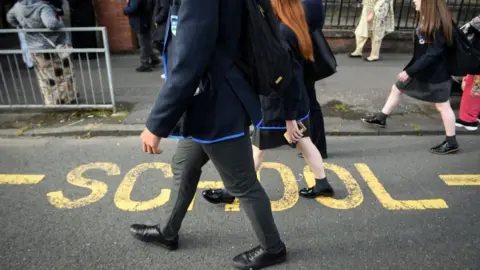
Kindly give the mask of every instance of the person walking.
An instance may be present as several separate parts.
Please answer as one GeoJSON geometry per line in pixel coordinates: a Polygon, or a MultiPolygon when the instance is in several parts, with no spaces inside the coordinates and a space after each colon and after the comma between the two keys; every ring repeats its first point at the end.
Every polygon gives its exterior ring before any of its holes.
{"type": "MultiPolygon", "coordinates": [[[[40,89],[46,105],[69,104],[78,102],[78,94],[75,87],[74,79],[73,66],[69,56],[65,57],[60,53],[32,53],[32,58],[40,89]]],[[[13,26],[18,28],[33,29],[38,29],[47,28],[51,30],[59,29],[65,27],[59,16],[53,8],[48,2],[40,0],[19,0],[7,14],[7,21],[13,26]]],[[[29,32],[25,34],[29,50],[54,49],[59,45],[70,45],[70,41],[66,32],[60,32],[51,31],[43,33],[33,33],[29,32]]]]}
{"type": "Polygon", "coordinates": [[[194,197],[203,165],[211,160],[221,177],[226,188],[233,194],[238,197],[260,243],[252,249],[240,254],[233,259],[233,265],[239,269],[259,269],[285,261],[287,253],[285,244],[281,239],[273,217],[270,200],[259,182],[255,171],[250,138],[248,134],[248,126],[252,121],[256,126],[260,123],[262,116],[261,108],[257,93],[246,79],[241,70],[233,64],[234,59],[240,58],[246,42],[241,40],[243,28],[247,25],[245,0],[176,0],[171,4],[165,46],[166,81],[155,102],[141,137],[143,151],[152,154],[162,153],[159,148],[160,140],[174,133],[185,139],[179,141],[172,162],[172,168],[175,179],[180,182],[178,196],[170,216],[164,227],[160,225],[133,224],[130,229],[134,237],[142,241],[153,243],[170,250],[177,249],[181,224],[194,197]]]}
{"type": "MultiPolygon", "coordinates": [[[[306,161],[312,170],[316,180],[315,187],[301,189],[299,195],[306,198],[315,198],[319,196],[334,196],[334,191],[327,180],[321,154],[312,142],[309,136],[309,98],[304,77],[304,62],[313,60],[313,46],[309,30],[321,27],[320,15],[323,9],[318,9],[318,0],[270,0],[275,12],[282,23],[282,31],[298,63],[295,68],[295,78],[284,95],[273,95],[261,98],[264,117],[262,126],[256,126],[253,135],[253,151],[256,171],[260,170],[264,157],[265,150],[274,148],[289,144],[283,136],[286,130],[292,146],[302,153],[306,161]],[[305,132],[300,132],[297,122],[302,123],[306,128],[305,132]],[[305,14],[305,10],[309,10],[308,18],[305,14]]],[[[236,196],[228,192],[228,189],[208,189],[202,192],[202,196],[211,203],[232,203],[236,196]]]]}
{"type": "Polygon", "coordinates": [[[390,94],[381,112],[374,115],[361,118],[362,122],[381,127],[385,127],[387,118],[398,105],[403,94],[424,101],[434,103],[442,118],[446,134],[446,139],[441,144],[430,149],[430,152],[437,154],[446,154],[453,153],[459,150],[459,146],[456,139],[455,132],[455,115],[451,107],[449,100],[452,84],[451,77],[448,70],[447,55],[447,46],[453,45],[453,29],[452,18],[444,0],[414,0],[415,6],[418,13],[419,22],[418,27],[415,32],[414,51],[412,59],[402,72],[398,74],[397,81],[392,87],[390,94]]]}
{"type": "Polygon", "coordinates": [[[169,4],[170,0],[155,0],[155,6],[153,14],[154,25],[154,29],[152,35],[152,39],[154,44],[156,48],[159,52],[163,52],[165,35],[166,26],[168,19],[169,9],[170,5],[169,4]]]}
{"type": "Polygon", "coordinates": [[[365,60],[369,62],[379,61],[380,57],[380,52],[382,41],[385,35],[393,32],[395,27],[393,5],[393,0],[363,0],[363,8],[359,23],[355,31],[356,43],[356,49],[349,56],[353,58],[361,58],[363,54],[363,48],[369,38],[371,39],[371,53],[365,60]]]}
{"type": "MultiPolygon", "coordinates": [[[[310,129],[309,136],[316,147],[320,152],[322,159],[328,159],[327,143],[325,131],[324,117],[321,106],[318,101],[315,86],[315,79],[305,73],[305,85],[307,90],[309,103],[310,115],[310,129]]],[[[307,3],[312,8],[305,9],[305,13],[310,30],[323,29],[324,22],[325,18],[322,0],[302,0],[307,3]]],[[[297,153],[299,157],[303,158],[302,153],[297,153]]]]}
{"type": "Polygon", "coordinates": [[[153,67],[157,66],[161,63],[159,59],[154,53],[152,47],[152,14],[153,8],[148,5],[152,0],[128,0],[128,5],[124,9],[124,14],[128,16],[130,25],[132,29],[137,35],[138,40],[140,48],[140,56],[141,66],[136,69],[137,72],[151,72],[153,67]]]}
{"type": "Polygon", "coordinates": [[[456,127],[462,127],[469,131],[474,131],[478,130],[478,126],[480,121],[480,74],[478,75],[468,75],[463,78],[462,88],[463,90],[461,102],[460,106],[459,117],[456,121],[456,127]]]}
{"type": "MultiPolygon", "coordinates": [[[[462,88],[463,92],[460,107],[460,114],[456,121],[456,127],[462,127],[469,131],[477,131],[480,120],[480,74],[469,74],[462,79],[462,88]]],[[[472,47],[476,48],[480,50],[480,15],[478,15],[468,23],[462,27],[463,32],[466,34],[468,39],[471,43],[472,47]]]]}

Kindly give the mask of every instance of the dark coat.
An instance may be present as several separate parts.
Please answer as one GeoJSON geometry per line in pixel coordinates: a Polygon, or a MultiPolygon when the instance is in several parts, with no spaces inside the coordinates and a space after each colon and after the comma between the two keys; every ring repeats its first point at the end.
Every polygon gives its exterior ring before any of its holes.
{"type": "MultiPolygon", "coordinates": [[[[275,94],[268,97],[261,97],[262,106],[264,114],[263,122],[261,128],[285,127],[285,120],[302,120],[308,117],[310,109],[309,97],[304,76],[304,59],[300,52],[297,38],[294,32],[282,24],[281,29],[283,35],[290,47],[294,53],[297,62],[294,66],[294,71],[295,75],[290,87],[288,88],[287,92],[282,95],[275,94]]],[[[306,15],[307,22],[311,31],[323,27],[324,15],[321,1],[315,0],[304,0],[302,2],[306,15]]]]}
{"type": "Polygon", "coordinates": [[[169,4],[170,0],[156,0],[155,3],[155,8],[153,13],[154,29],[154,30],[152,34],[152,40],[155,42],[163,43],[164,42],[166,26],[168,20],[169,10],[170,5],[169,4]]]}
{"type": "Polygon", "coordinates": [[[451,79],[451,77],[448,71],[447,52],[447,46],[445,38],[442,31],[438,31],[435,35],[435,39],[430,42],[425,40],[424,44],[419,43],[421,39],[420,34],[415,34],[414,45],[414,54],[411,60],[404,69],[409,76],[416,79],[421,82],[436,83],[444,82],[451,79]]]}
{"type": "MultiPolygon", "coordinates": [[[[318,29],[323,29],[325,18],[323,4],[322,0],[303,0],[303,3],[307,22],[309,26],[310,32],[318,29]]],[[[309,99],[310,106],[309,104],[310,111],[321,110],[320,106],[317,100],[316,92],[315,87],[315,80],[306,76],[305,81],[309,99]]]]}
{"type": "Polygon", "coordinates": [[[152,22],[151,12],[148,12],[146,8],[146,0],[129,0],[127,7],[124,8],[124,14],[128,16],[130,25],[133,31],[137,33],[146,33],[150,30],[152,22]]]}
{"type": "Polygon", "coordinates": [[[148,129],[157,136],[168,137],[179,123],[178,127],[173,134],[185,137],[191,137],[196,141],[202,143],[212,143],[244,136],[246,127],[252,122],[256,125],[261,121],[262,112],[257,94],[238,68],[234,66],[232,60],[240,57],[242,44],[241,35],[245,11],[243,0],[177,0],[179,6],[170,8],[170,19],[178,8],[178,27],[173,34],[171,30],[172,19],[168,20],[167,29],[168,33],[165,47],[166,81],[155,102],[146,124],[148,129]],[[199,94],[194,95],[199,86],[199,94]]]}

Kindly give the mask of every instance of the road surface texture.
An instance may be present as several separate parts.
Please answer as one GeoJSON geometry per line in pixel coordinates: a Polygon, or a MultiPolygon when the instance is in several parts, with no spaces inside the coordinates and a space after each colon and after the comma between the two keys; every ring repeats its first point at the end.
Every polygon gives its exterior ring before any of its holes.
{"type": "MultiPolygon", "coordinates": [[[[158,157],[141,153],[139,137],[116,138],[103,137],[82,140],[45,138],[0,139],[0,255],[1,269],[162,269],[230,269],[233,256],[257,244],[244,213],[238,211],[238,205],[210,205],[198,195],[186,218],[180,236],[180,249],[173,252],[139,242],[130,236],[128,228],[131,223],[164,223],[173,204],[177,186],[172,179],[169,164],[176,142],[169,140],[162,142],[165,152],[158,157]]],[[[297,158],[294,151],[286,147],[267,152],[265,165],[260,173],[261,181],[271,198],[276,221],[289,252],[288,263],[270,269],[479,269],[480,265],[480,136],[459,136],[462,152],[448,156],[434,156],[427,149],[444,139],[436,136],[422,137],[406,136],[360,137],[328,137],[330,157],[327,166],[327,174],[337,193],[335,199],[309,200],[298,198],[298,190],[313,180],[302,159],[297,158]]],[[[202,186],[220,186],[218,174],[209,162],[202,176],[202,186]]]]}

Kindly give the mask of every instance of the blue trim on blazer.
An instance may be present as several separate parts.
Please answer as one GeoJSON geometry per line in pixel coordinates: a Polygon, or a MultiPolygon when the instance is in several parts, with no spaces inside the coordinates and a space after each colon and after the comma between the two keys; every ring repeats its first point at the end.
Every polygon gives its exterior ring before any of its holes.
{"type": "MultiPolygon", "coordinates": [[[[275,126],[277,127],[269,126],[261,126],[259,125],[255,127],[259,129],[270,130],[286,130],[286,126],[275,126]]],[[[296,121],[302,121],[306,120],[309,116],[310,113],[307,113],[307,115],[303,117],[296,121]]],[[[259,123],[261,124],[263,121],[263,120],[259,123]]]]}

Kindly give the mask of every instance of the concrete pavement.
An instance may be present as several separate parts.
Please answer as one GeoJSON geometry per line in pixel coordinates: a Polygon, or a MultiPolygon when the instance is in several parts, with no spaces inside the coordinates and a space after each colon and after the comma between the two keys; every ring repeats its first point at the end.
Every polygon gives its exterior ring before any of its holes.
{"type": "MultiPolygon", "coordinates": [[[[370,63],[357,59],[350,59],[344,54],[338,54],[337,58],[339,66],[337,74],[316,84],[317,96],[324,110],[327,133],[331,135],[410,135],[443,134],[443,127],[439,115],[432,104],[423,103],[410,98],[406,97],[392,117],[389,128],[384,130],[372,129],[362,124],[358,120],[361,116],[378,111],[385,101],[390,89],[398,73],[408,61],[410,56],[406,54],[382,54],[382,61],[370,63]]],[[[71,113],[57,114],[53,117],[49,115],[12,114],[4,113],[0,114],[0,136],[10,136],[20,133],[24,135],[68,135],[82,136],[86,134],[107,135],[126,135],[137,134],[141,131],[156,96],[163,84],[162,71],[159,67],[152,73],[138,73],[133,70],[138,63],[138,55],[114,55],[112,59],[113,76],[117,101],[120,105],[121,114],[111,118],[109,113],[87,112],[72,116],[71,113]]],[[[459,97],[452,97],[453,108],[459,108],[459,97]]]]}
{"type": "MultiPolygon", "coordinates": [[[[0,139],[0,235],[0,261],[3,269],[163,269],[229,269],[232,257],[256,244],[252,231],[238,205],[214,206],[197,197],[184,223],[178,252],[167,252],[157,247],[138,242],[129,235],[128,226],[133,222],[164,223],[172,206],[177,186],[172,180],[169,165],[175,141],[167,140],[161,143],[165,151],[161,156],[151,156],[141,153],[138,138],[101,137],[86,140],[45,138],[0,139]]],[[[287,147],[267,152],[265,165],[260,174],[262,183],[271,198],[276,221],[290,253],[288,262],[273,269],[479,269],[480,223],[480,166],[480,136],[459,136],[462,152],[448,156],[433,156],[426,150],[444,138],[440,137],[395,136],[374,138],[360,136],[355,137],[328,137],[330,156],[327,174],[337,193],[335,199],[305,200],[296,196],[298,189],[304,187],[312,178],[302,159],[296,157],[294,151],[287,147]]],[[[219,185],[219,176],[209,162],[201,178],[203,187],[219,185]]]]}

